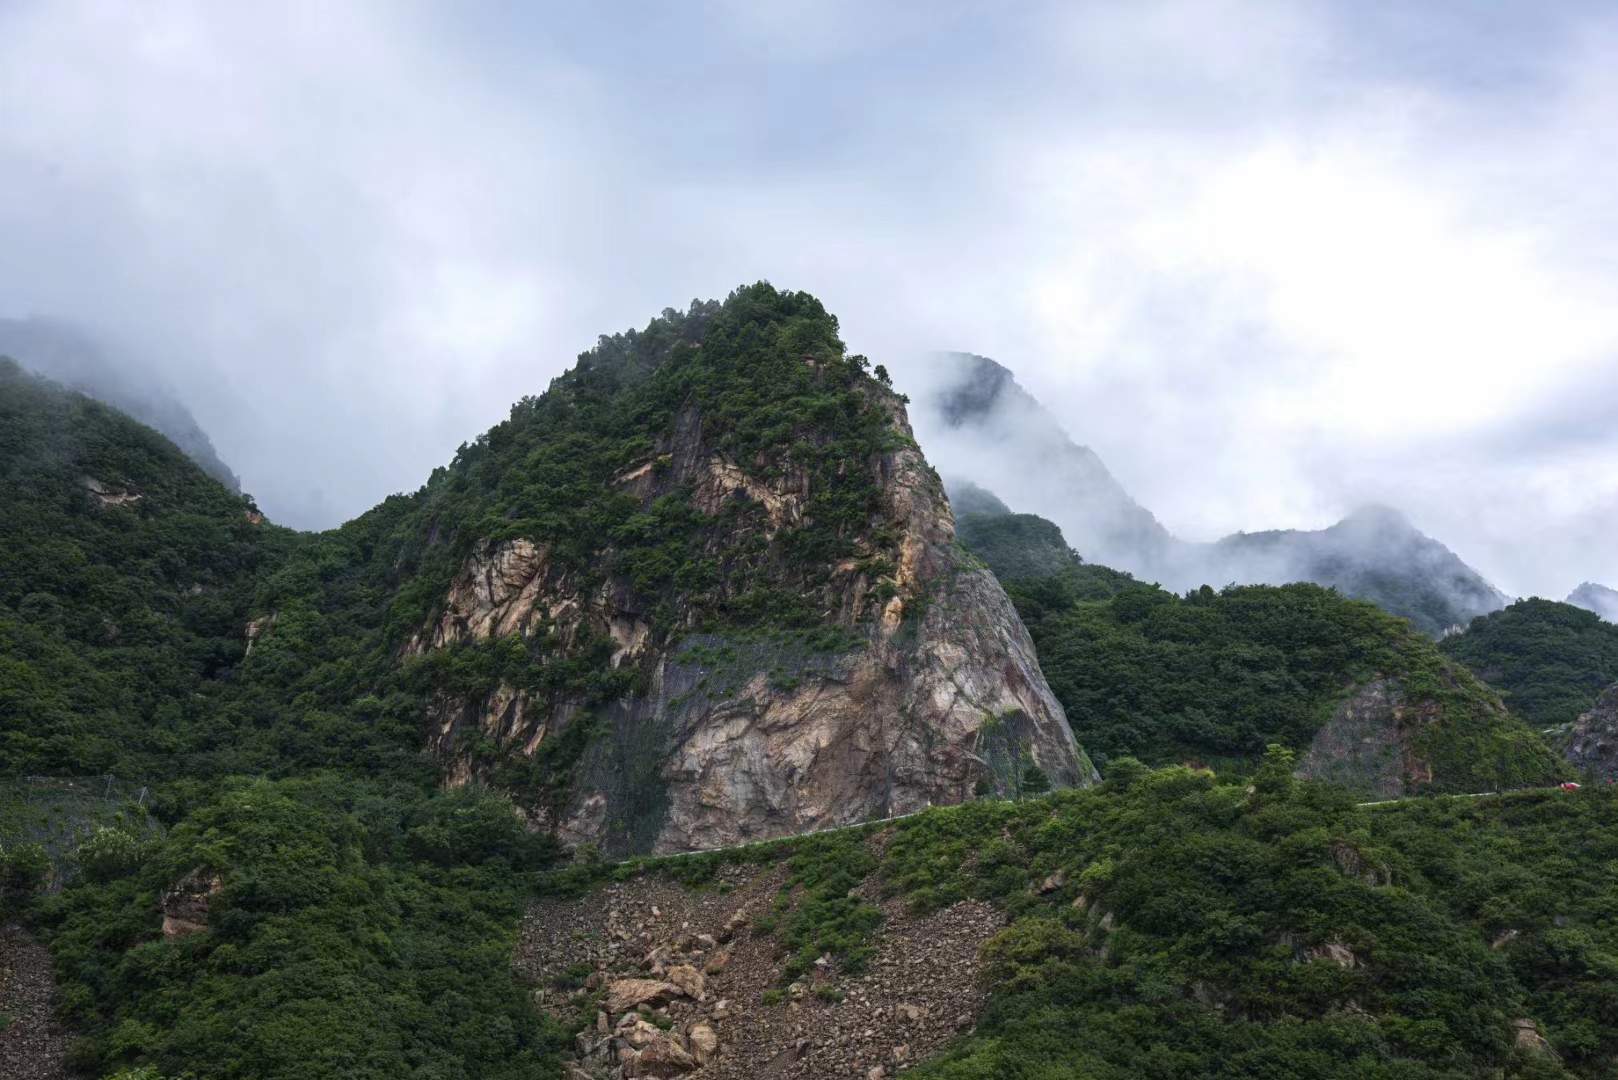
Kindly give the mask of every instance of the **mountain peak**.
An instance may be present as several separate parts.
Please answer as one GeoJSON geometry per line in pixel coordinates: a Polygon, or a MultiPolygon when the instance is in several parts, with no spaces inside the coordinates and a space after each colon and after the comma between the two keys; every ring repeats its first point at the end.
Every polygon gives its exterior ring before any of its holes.
{"type": "Polygon", "coordinates": [[[940,360],[958,365],[958,372],[937,396],[936,407],[946,425],[956,428],[983,421],[992,415],[1008,387],[1026,395],[1009,369],[984,356],[965,352],[947,352],[939,354],[940,360]]]}
{"type": "Polygon", "coordinates": [[[1184,591],[1202,585],[1314,582],[1378,603],[1433,635],[1504,605],[1508,599],[1443,545],[1421,533],[1402,511],[1382,504],[1365,504],[1331,527],[1319,530],[1276,530],[1235,534],[1210,545],[1179,541],[1113,477],[1096,453],[1073,438],[1058,420],[1018,383],[1009,368],[976,353],[938,353],[929,372],[935,384],[917,399],[915,427],[931,458],[957,485],[969,481],[1003,496],[1012,507],[1051,519],[1085,559],[1184,591]]]}

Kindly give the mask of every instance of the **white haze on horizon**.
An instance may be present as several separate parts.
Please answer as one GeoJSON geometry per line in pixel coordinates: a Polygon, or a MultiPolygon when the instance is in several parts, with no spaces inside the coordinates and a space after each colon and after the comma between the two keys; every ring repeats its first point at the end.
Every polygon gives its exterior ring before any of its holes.
{"type": "Polygon", "coordinates": [[[1618,581],[1618,203],[1618,16],[1601,3],[1404,6],[1241,0],[1062,3],[714,3],[565,6],[310,0],[255,7],[202,0],[8,0],[0,15],[0,317],[45,313],[85,323],[178,386],[222,456],[278,521],[330,526],[424,477],[604,334],[759,278],[817,293],[840,318],[849,345],[907,376],[898,358],[928,349],[965,349],[999,360],[1175,534],[1190,541],[1270,528],[1322,528],[1362,503],[1392,504],[1510,594],[1561,597],[1581,581],[1618,581]]]}

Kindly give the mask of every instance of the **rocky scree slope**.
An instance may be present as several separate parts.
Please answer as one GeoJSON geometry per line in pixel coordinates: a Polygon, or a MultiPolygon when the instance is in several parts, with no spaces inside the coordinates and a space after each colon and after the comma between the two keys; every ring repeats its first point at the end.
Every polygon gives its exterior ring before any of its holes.
{"type": "Polygon", "coordinates": [[[1101,787],[1019,802],[986,801],[932,810],[900,822],[686,858],[571,867],[546,879],[525,917],[518,962],[556,1022],[576,1032],[568,1077],[890,1077],[900,1071],[934,1080],[1056,1075],[1234,1079],[1263,1075],[1337,1080],[1608,1077],[1618,1039],[1601,970],[1613,954],[1608,873],[1616,799],[1608,788],[1527,792],[1478,800],[1415,799],[1360,809],[1340,788],[1291,778],[1292,755],[1278,749],[1251,776],[1223,783],[1207,771],[1115,761],[1101,787]]]}
{"type": "Polygon", "coordinates": [[[1090,783],[1094,776],[1042,674],[1031,642],[994,576],[955,545],[949,501],[910,433],[902,399],[838,340],[836,322],[812,297],[759,285],[608,340],[440,471],[418,497],[419,563],[399,594],[431,610],[400,645],[399,658],[429,692],[429,740],[452,782],[481,779],[518,792],[538,825],[616,854],[705,848],[868,820],[1014,788],[1033,769],[1058,786],[1090,783]]]}
{"type": "MultiPolygon", "coordinates": [[[[1006,924],[1004,914],[981,902],[964,901],[935,912],[917,913],[902,898],[883,899],[873,880],[853,890],[882,932],[872,937],[855,969],[828,953],[816,954],[805,970],[785,982],[776,927],[782,920],[782,896],[803,895],[785,864],[731,865],[716,872],[708,888],[691,889],[658,872],[639,874],[578,899],[536,901],[525,915],[516,966],[538,985],[537,996],[560,1024],[584,1020],[574,1041],[576,1063],[568,1077],[686,1075],[702,1078],[889,1075],[934,1055],[952,1036],[970,1029],[986,994],[977,979],[980,946],[1006,924]]],[[[891,833],[858,840],[855,852],[866,859],[891,833]]]]}

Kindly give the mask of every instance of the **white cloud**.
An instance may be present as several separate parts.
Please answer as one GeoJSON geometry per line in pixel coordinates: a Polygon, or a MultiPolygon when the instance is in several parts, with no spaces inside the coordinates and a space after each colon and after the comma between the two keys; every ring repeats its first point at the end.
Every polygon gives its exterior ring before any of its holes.
{"type": "MultiPolygon", "coordinates": [[[[224,452],[274,512],[299,520],[298,493],[314,486],[350,514],[397,486],[414,486],[429,466],[419,435],[446,413],[468,426],[491,412],[465,392],[534,336],[566,290],[531,253],[560,216],[553,198],[569,133],[544,114],[517,116],[431,50],[431,35],[399,6],[300,2],[271,8],[66,2],[14,9],[0,37],[0,160],[14,180],[0,180],[0,228],[28,237],[30,257],[0,276],[6,308],[57,312],[105,325],[168,358],[178,378],[198,384],[194,406],[224,452]],[[78,231],[73,249],[63,251],[61,236],[78,231]],[[231,388],[208,387],[222,370],[231,388]]],[[[440,459],[460,440],[444,434],[429,451],[440,459]]]]}
{"type": "Polygon", "coordinates": [[[93,321],[167,359],[228,461],[282,519],[355,513],[425,474],[603,334],[758,277],[818,292],[841,317],[849,344],[881,361],[909,349],[964,347],[1002,359],[1169,525],[1196,539],[1235,529],[1323,524],[1363,499],[1393,501],[1511,591],[1556,591],[1589,577],[1618,582],[1618,547],[1598,543],[1618,469],[1618,435],[1553,450],[1539,437],[1597,376],[1618,339],[1618,211],[1607,196],[1618,181],[1618,43],[1591,18],[1572,32],[1462,40],[1467,55],[1446,58],[1438,11],[1409,11],[1393,29],[1345,0],[1033,4],[740,4],[529,18],[479,3],[450,9],[350,0],[245,7],[192,0],[22,0],[0,10],[0,227],[18,256],[0,266],[0,314],[38,310],[93,321]]]}

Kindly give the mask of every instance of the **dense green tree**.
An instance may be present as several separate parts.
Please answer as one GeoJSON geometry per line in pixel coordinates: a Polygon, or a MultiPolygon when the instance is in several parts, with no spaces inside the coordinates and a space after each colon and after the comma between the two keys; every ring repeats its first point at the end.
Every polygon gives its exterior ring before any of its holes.
{"type": "Polygon", "coordinates": [[[1004,582],[1039,651],[1041,666],[1079,741],[1098,760],[1129,754],[1151,764],[1190,762],[1249,772],[1271,742],[1302,751],[1352,688],[1376,676],[1396,679],[1418,706],[1432,705],[1445,720],[1414,733],[1426,741],[1421,749],[1438,769],[1437,786],[1468,790],[1551,782],[1560,774],[1553,754],[1520,720],[1498,713],[1481,684],[1441,655],[1433,642],[1369,602],[1352,600],[1315,585],[1204,587],[1181,597],[1097,566],[1078,566],[1056,575],[1004,582]]]}
{"type": "Polygon", "coordinates": [[[68,1017],[85,1037],[76,1053],[84,1064],[104,1069],[120,1061],[213,1078],[396,1077],[554,1078],[567,1037],[533,1008],[507,967],[516,929],[522,873],[550,864],[549,841],[526,831],[508,802],[471,791],[423,800],[417,792],[325,776],[300,780],[240,782],[183,819],[134,872],[85,879],[53,900],[45,913],[65,982],[68,1017]],[[205,896],[207,929],[177,937],[160,933],[163,898],[178,883],[205,896]]]}
{"type": "Polygon", "coordinates": [[[1535,598],[1516,602],[1502,610],[1473,620],[1465,632],[1445,638],[1440,646],[1445,654],[1465,664],[1501,692],[1510,708],[1538,728],[1567,724],[1592,707],[1602,690],[1618,682],[1618,627],[1591,612],[1567,604],[1535,598]]]}
{"type": "Polygon", "coordinates": [[[1038,803],[975,803],[900,823],[878,870],[890,888],[929,909],[974,896],[1002,905],[1014,921],[984,946],[982,977],[990,999],[971,1034],[913,1073],[928,1080],[1163,1077],[1178,1080],[1305,1076],[1322,1080],[1457,1080],[1464,1077],[1612,1077],[1618,1027],[1609,975],[1618,956],[1607,867],[1618,839],[1618,798],[1607,792],[1537,792],[1486,801],[1420,800],[1361,811],[1328,785],[1290,780],[1290,751],[1275,747],[1265,765],[1276,784],[1243,787],[1177,766],[1110,780],[1095,792],[1064,792],[1038,803]],[[1531,1021],[1552,1052],[1518,1049],[1518,1022],[1531,1021]]]}
{"type": "Polygon", "coordinates": [[[1047,520],[1034,515],[1012,514],[996,515],[975,513],[962,516],[956,523],[957,538],[975,555],[986,563],[1001,580],[1048,577],[1082,565],[1082,560],[1067,545],[1059,527],[1047,520]]]}

